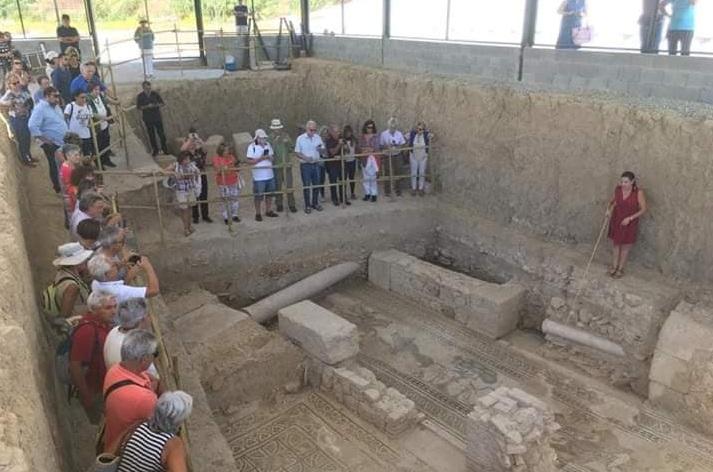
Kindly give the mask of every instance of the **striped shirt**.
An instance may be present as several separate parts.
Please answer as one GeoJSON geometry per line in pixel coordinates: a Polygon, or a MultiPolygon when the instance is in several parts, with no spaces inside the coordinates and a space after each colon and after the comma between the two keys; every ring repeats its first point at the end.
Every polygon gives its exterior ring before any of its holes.
{"type": "Polygon", "coordinates": [[[165,469],[162,463],[162,454],[167,442],[175,436],[174,434],[162,432],[156,432],[149,427],[147,421],[138,426],[126,443],[123,450],[118,468],[118,472],[163,472],[165,469]]]}

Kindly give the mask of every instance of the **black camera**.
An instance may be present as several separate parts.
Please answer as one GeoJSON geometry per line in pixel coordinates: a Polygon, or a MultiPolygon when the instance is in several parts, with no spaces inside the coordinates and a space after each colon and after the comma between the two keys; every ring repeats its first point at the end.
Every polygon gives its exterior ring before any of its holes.
{"type": "Polygon", "coordinates": [[[141,258],[142,256],[138,254],[133,254],[128,258],[128,262],[132,264],[138,264],[141,260],[141,258]]]}
{"type": "Polygon", "coordinates": [[[269,149],[264,149],[263,156],[269,156],[269,149]]]}

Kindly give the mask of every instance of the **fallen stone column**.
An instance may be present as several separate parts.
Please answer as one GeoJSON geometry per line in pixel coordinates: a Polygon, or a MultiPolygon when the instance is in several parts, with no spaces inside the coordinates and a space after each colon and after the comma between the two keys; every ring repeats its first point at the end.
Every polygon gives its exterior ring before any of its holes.
{"type": "Polygon", "coordinates": [[[243,309],[254,320],[261,323],[266,322],[276,316],[279,310],[286,307],[311,297],[358,271],[360,267],[357,262],[345,262],[318,272],[243,309]]]}
{"type": "Polygon", "coordinates": [[[550,444],[550,436],[561,427],[554,421],[554,414],[545,403],[517,388],[500,387],[496,390],[478,399],[478,403],[468,417],[466,454],[468,469],[473,472],[504,472],[508,471],[529,472],[556,472],[556,455],[550,444]]]}
{"type": "Polygon", "coordinates": [[[556,336],[563,339],[577,343],[611,354],[624,357],[625,355],[623,348],[619,345],[606,339],[583,330],[564,325],[546,318],[542,325],[542,332],[549,336],[550,335],[556,336]]]}

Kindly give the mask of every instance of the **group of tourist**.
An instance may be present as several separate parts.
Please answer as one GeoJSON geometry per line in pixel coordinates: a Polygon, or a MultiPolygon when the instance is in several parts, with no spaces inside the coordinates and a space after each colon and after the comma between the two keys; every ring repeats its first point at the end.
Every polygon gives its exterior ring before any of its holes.
{"type": "MultiPolygon", "coordinates": [[[[321,204],[325,199],[325,182],[329,180],[329,197],[335,206],[350,205],[356,198],[357,169],[361,169],[365,202],[376,202],[379,192],[377,182],[381,177],[386,195],[401,195],[404,176],[410,176],[412,195],[425,195],[428,154],[433,136],[421,121],[405,135],[398,128],[398,121],[393,117],[388,120],[387,129],[379,133],[373,120],[366,120],[358,137],[350,125],[342,127],[333,124],[318,131],[316,122],[309,120],[295,141],[290,137],[280,119],[272,119],[268,133],[258,128],[246,151],[246,164],[251,167],[253,197],[256,221],[263,221],[263,217],[274,218],[287,207],[290,212],[298,212],[294,193],[293,158],[298,160],[303,187],[304,209],[305,214],[324,210],[321,204]]],[[[193,225],[200,221],[211,222],[207,200],[209,183],[206,173],[207,157],[203,141],[192,127],[181,147],[176,163],[163,169],[170,175],[166,185],[174,189],[186,237],[194,232],[193,225]]],[[[221,211],[224,223],[238,222],[239,196],[244,183],[238,169],[239,161],[233,148],[221,143],[210,160],[215,172],[215,179],[221,199],[221,211]]],[[[142,112],[154,155],[160,151],[154,134],[158,134],[163,152],[166,146],[160,110],[164,103],[160,95],[152,90],[149,82],[144,82],[143,91],[137,98],[137,106],[142,112]]]]}
{"type": "MultiPolygon", "coordinates": [[[[664,21],[668,16],[669,20],[666,37],[668,41],[668,51],[670,55],[689,56],[695,29],[695,8],[698,0],[643,0],[643,7],[642,14],[639,19],[641,46],[641,51],[645,53],[658,53],[664,25],[664,21]]],[[[580,31],[587,28],[586,21],[588,0],[563,0],[559,6],[558,13],[562,16],[559,35],[556,44],[557,49],[578,49],[584,41],[591,39],[589,33],[580,37],[580,31]]]]}
{"type": "MultiPolygon", "coordinates": [[[[106,216],[104,200],[96,192],[89,190],[80,196],[77,209],[72,216],[71,236],[75,241],[61,245],[53,264],[57,269],[54,280],[43,294],[43,306],[53,332],[68,339],[68,370],[70,398],[77,397],[91,424],[104,423],[97,445],[97,453],[118,461],[118,471],[186,471],[186,448],[179,434],[180,427],[191,414],[192,396],[180,391],[165,391],[155,364],[160,348],[152,329],[147,307],[147,299],[159,294],[159,280],[149,258],[131,252],[126,246],[127,230],[123,228],[120,218],[106,216]],[[139,273],[144,277],[145,285],[135,285],[139,273]]],[[[69,162],[75,162],[78,148],[66,149],[69,162]]]]}

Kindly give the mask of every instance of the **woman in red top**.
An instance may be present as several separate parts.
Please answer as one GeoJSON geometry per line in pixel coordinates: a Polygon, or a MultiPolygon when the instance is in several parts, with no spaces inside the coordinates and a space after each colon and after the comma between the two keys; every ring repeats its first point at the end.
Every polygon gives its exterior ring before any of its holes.
{"type": "Polygon", "coordinates": [[[223,201],[221,204],[222,214],[226,226],[231,218],[233,222],[241,222],[238,215],[239,203],[238,199],[240,190],[239,185],[239,178],[238,171],[234,168],[238,165],[234,154],[226,150],[226,146],[221,143],[216,147],[216,154],[212,159],[212,164],[216,173],[216,184],[218,185],[219,193],[223,201]]]}
{"type": "Polygon", "coordinates": [[[623,276],[625,267],[630,249],[636,241],[639,218],[647,211],[647,206],[644,192],[637,187],[635,176],[632,172],[626,171],[621,176],[621,180],[615,189],[614,194],[609,204],[607,212],[610,216],[608,237],[613,241],[613,260],[608,274],[616,279],[623,276]]]}

